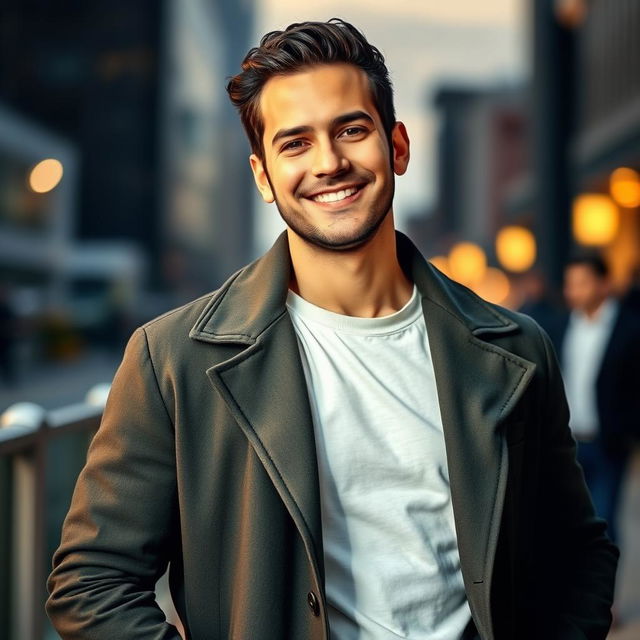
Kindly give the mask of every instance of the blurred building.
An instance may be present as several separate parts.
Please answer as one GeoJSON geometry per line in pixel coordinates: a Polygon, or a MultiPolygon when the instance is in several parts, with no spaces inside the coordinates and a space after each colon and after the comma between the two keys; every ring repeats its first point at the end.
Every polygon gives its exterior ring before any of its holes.
{"type": "MultiPolygon", "coordinates": [[[[110,260],[119,246],[129,257],[122,260],[149,262],[149,283],[158,291],[172,289],[175,295],[147,312],[152,313],[182,297],[214,288],[228,272],[251,258],[252,234],[247,143],[224,90],[225,77],[236,72],[249,43],[254,5],[250,0],[234,3],[229,0],[178,0],[127,2],[119,0],[66,3],[64,8],[43,0],[6,0],[0,7],[0,99],[14,112],[66,141],[75,152],[76,184],[68,180],[75,172],[66,165],[63,179],[50,196],[65,191],[67,226],[74,241],[90,241],[106,259],[93,261],[94,276],[110,260]]],[[[24,259],[38,261],[40,251],[25,252],[24,259]]],[[[73,265],[87,264],[87,251],[82,259],[71,260],[73,265]]]]}
{"type": "Polygon", "coordinates": [[[496,235],[508,223],[507,197],[514,181],[527,172],[529,160],[528,147],[528,125],[523,88],[512,86],[476,87],[450,84],[441,86],[433,98],[433,105],[438,112],[440,125],[436,152],[437,188],[435,204],[429,213],[411,218],[408,225],[411,236],[427,256],[448,275],[470,287],[485,299],[508,306],[517,306],[516,293],[496,254],[496,235]]]}
{"type": "Polygon", "coordinates": [[[527,221],[532,218],[538,241],[540,265],[557,285],[561,282],[563,266],[570,253],[587,249],[601,252],[610,264],[619,290],[625,290],[634,267],[640,264],[640,46],[640,3],[630,0],[533,0],[530,4],[533,49],[532,54],[531,118],[533,137],[533,172],[522,178],[511,204],[512,213],[527,221]]]}
{"type": "Polygon", "coordinates": [[[411,221],[411,232],[427,256],[447,252],[453,242],[463,239],[479,244],[491,255],[496,231],[505,224],[504,204],[511,181],[526,171],[528,161],[527,126],[523,89],[515,87],[497,87],[475,88],[466,86],[444,85],[434,94],[433,105],[439,116],[439,129],[437,147],[437,188],[435,205],[429,216],[416,218],[411,221]]]}
{"type": "Polygon", "coordinates": [[[574,28],[576,42],[575,73],[578,85],[576,96],[576,131],[569,150],[570,167],[575,195],[588,194],[600,194],[610,199],[613,208],[610,215],[617,218],[617,227],[601,245],[603,253],[613,269],[613,274],[622,289],[627,286],[633,269],[640,265],[640,3],[634,0],[593,0],[584,6],[584,15],[574,28]]]}
{"type": "Polygon", "coordinates": [[[516,259],[521,246],[534,256],[537,276],[557,292],[562,281],[564,263],[573,251],[600,251],[611,265],[616,286],[621,293],[628,287],[633,273],[640,273],[640,39],[640,3],[634,0],[532,0],[529,4],[531,55],[530,87],[520,90],[442,86],[433,102],[440,115],[440,133],[437,151],[438,183],[436,202],[428,215],[413,219],[410,229],[428,255],[445,254],[453,244],[462,240],[479,244],[489,258],[515,274],[527,261],[516,259]],[[501,243],[520,266],[509,268],[499,254],[500,237],[507,228],[517,241],[501,243]]]}
{"type": "Polygon", "coordinates": [[[232,272],[253,258],[253,180],[248,161],[249,147],[238,116],[225,91],[227,78],[239,72],[242,59],[251,45],[253,34],[253,0],[189,0],[170,0],[165,2],[164,43],[164,59],[161,76],[160,127],[162,131],[160,205],[162,224],[161,233],[164,240],[163,265],[166,282],[188,299],[216,287],[232,272]]]}
{"type": "Polygon", "coordinates": [[[59,303],[66,297],[67,281],[65,273],[65,258],[71,250],[75,209],[75,191],[77,187],[78,155],[74,145],[44,128],[33,123],[0,104],[0,282],[13,284],[15,288],[31,289],[37,293],[32,305],[38,307],[59,303]],[[48,169],[40,161],[54,158],[59,162],[48,169]],[[64,181],[59,178],[64,170],[64,181]]]}

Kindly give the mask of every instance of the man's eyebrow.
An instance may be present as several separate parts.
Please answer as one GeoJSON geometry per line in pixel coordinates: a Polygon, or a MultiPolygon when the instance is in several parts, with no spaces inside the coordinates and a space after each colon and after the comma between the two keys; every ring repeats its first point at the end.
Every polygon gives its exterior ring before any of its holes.
{"type": "MultiPolygon", "coordinates": [[[[364,111],[358,110],[338,116],[331,123],[332,128],[358,120],[364,120],[374,125],[374,119],[364,111]]],[[[273,137],[271,142],[272,146],[281,139],[295,136],[306,133],[309,133],[314,129],[310,126],[305,125],[295,127],[282,129],[278,130],[273,137]]]]}
{"type": "Polygon", "coordinates": [[[335,118],[331,123],[332,127],[339,126],[357,120],[364,120],[370,123],[370,124],[374,124],[374,120],[370,115],[363,111],[359,110],[345,114],[341,115],[335,118]]]}
{"type": "Polygon", "coordinates": [[[312,126],[299,126],[294,128],[282,129],[278,130],[272,139],[272,147],[280,139],[294,136],[299,135],[303,133],[308,133],[312,131],[312,126]]]}

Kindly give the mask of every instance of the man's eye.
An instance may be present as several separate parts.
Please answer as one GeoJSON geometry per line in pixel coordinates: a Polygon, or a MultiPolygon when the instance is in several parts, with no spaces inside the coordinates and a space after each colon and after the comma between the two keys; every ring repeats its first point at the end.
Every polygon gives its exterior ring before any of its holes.
{"type": "Polygon", "coordinates": [[[301,140],[292,140],[292,141],[285,143],[282,148],[282,151],[287,151],[296,150],[301,148],[304,146],[304,142],[301,140]]]}
{"type": "Polygon", "coordinates": [[[360,135],[366,132],[366,129],[360,126],[352,126],[345,129],[342,133],[342,135],[348,137],[352,137],[360,135]]]}

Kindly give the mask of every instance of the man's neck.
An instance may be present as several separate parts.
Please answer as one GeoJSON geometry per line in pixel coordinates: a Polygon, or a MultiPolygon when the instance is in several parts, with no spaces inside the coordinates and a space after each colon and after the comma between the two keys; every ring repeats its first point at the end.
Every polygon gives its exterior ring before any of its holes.
{"type": "Polygon", "coordinates": [[[359,249],[344,251],[331,251],[311,245],[289,230],[289,244],[293,269],[291,289],[312,304],[340,314],[361,317],[379,317],[388,315],[402,308],[411,297],[413,286],[402,270],[397,259],[395,232],[391,216],[387,217],[372,239],[359,249]]]}

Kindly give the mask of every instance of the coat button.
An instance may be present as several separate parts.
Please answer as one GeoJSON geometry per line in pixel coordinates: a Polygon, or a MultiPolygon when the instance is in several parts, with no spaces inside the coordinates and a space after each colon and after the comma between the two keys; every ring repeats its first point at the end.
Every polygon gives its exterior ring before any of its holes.
{"type": "Polygon", "coordinates": [[[307,595],[307,602],[311,610],[316,618],[320,613],[320,607],[319,602],[317,597],[314,593],[310,591],[307,595]]]}

